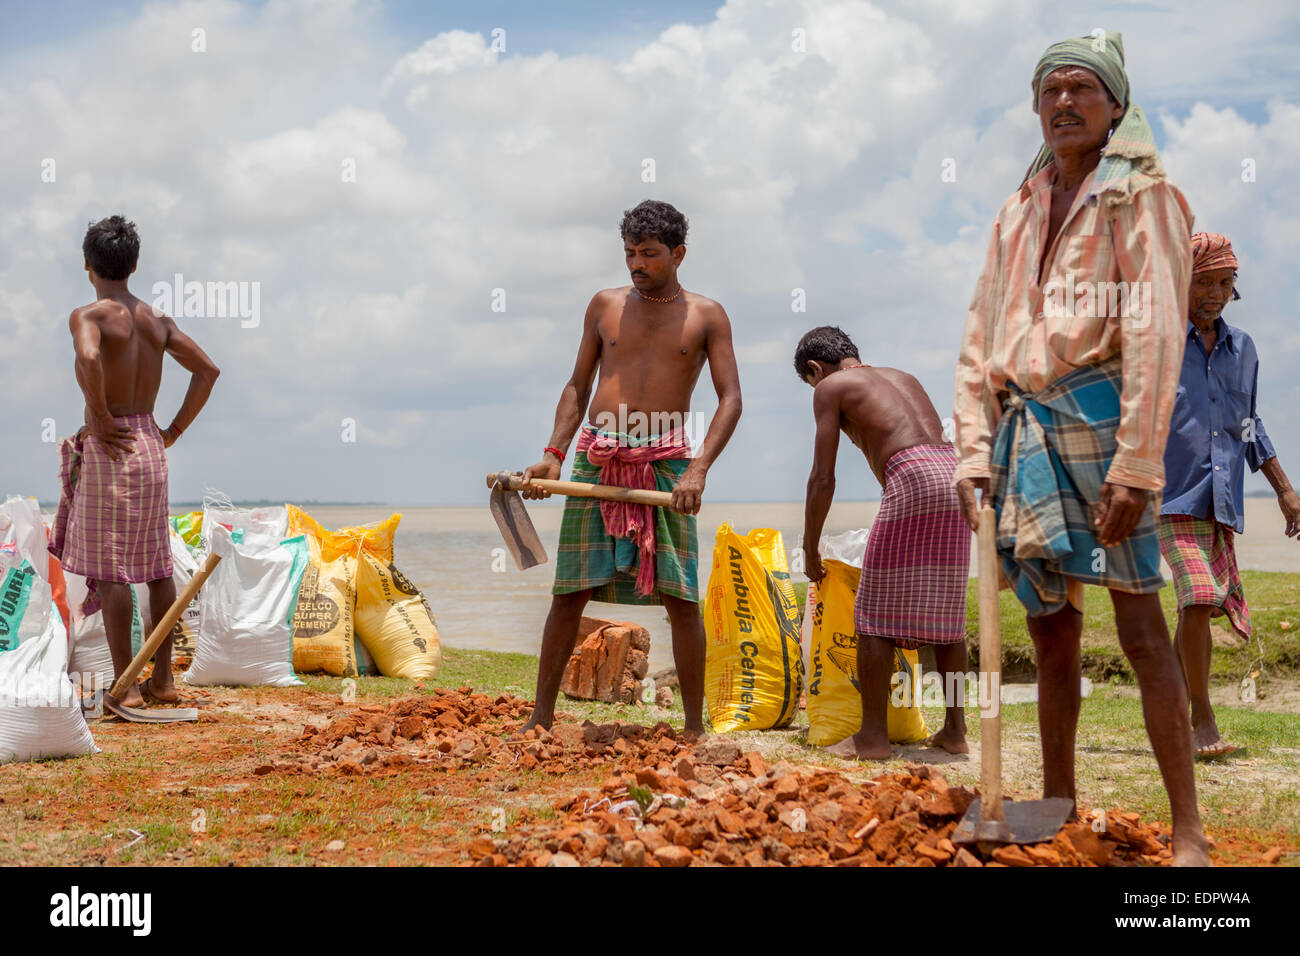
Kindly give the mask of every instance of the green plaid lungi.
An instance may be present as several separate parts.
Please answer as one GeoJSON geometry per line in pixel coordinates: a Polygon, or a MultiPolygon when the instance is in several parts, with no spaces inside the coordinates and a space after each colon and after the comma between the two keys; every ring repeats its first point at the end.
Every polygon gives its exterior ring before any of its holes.
{"type": "Polygon", "coordinates": [[[1132,593],[1152,593],[1164,586],[1155,521],[1160,509],[1160,494],[1155,492],[1132,534],[1117,546],[1103,549],[1094,535],[1090,508],[1099,505],[1102,485],[1117,448],[1116,435],[1120,417],[1121,360],[1118,356],[1103,363],[1079,368],[1034,394],[1022,393],[1012,385],[994,436],[990,487],[998,520],[997,543],[1003,572],[1031,617],[1059,611],[1067,602],[1068,578],[1132,593]]]}
{"type": "MultiPolygon", "coordinates": [[[[656,522],[655,592],[647,596],[634,593],[640,558],[635,545],[630,539],[616,539],[606,532],[599,499],[570,497],[565,502],[556,557],[556,575],[552,594],[563,594],[593,588],[592,600],[620,604],[648,605],[663,604],[661,594],[698,603],[698,549],[696,517],[664,508],[654,507],[656,522]]],[[[666,459],[653,463],[657,491],[671,491],[690,464],[690,459],[666,459]]],[[[589,462],[584,452],[576,452],[569,480],[599,484],[601,468],[589,462]]]]}

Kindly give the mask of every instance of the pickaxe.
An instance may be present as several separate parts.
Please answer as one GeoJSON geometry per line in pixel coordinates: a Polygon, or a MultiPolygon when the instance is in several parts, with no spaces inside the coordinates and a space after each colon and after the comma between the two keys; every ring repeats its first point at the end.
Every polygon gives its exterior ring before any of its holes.
{"type": "Polygon", "coordinates": [[[671,492],[653,490],[631,489],[590,483],[533,478],[527,483],[520,473],[501,472],[487,475],[486,482],[491,491],[490,510],[501,532],[508,550],[521,570],[544,563],[549,559],[518,492],[525,487],[539,488],[548,492],[573,497],[582,497],[670,508],[671,492]]]}
{"type": "Polygon", "coordinates": [[[163,616],[133,659],[106,694],[101,690],[83,704],[83,711],[98,710],[100,705],[111,715],[130,722],[153,723],[166,723],[198,720],[198,711],[194,708],[165,708],[141,710],[124,706],[120,702],[140,672],[167,636],[221,559],[218,554],[210,554],[203,565],[188,582],[173,604],[163,616]]]}

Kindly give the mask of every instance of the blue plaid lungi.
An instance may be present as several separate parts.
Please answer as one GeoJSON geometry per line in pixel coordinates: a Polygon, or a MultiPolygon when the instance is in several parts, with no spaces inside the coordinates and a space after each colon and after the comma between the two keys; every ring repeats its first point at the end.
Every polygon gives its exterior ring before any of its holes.
{"type": "Polygon", "coordinates": [[[1118,545],[1103,549],[1094,534],[1093,513],[1100,503],[1101,489],[1117,447],[1116,434],[1120,417],[1121,361],[1119,356],[1102,363],[1079,368],[1034,394],[1026,394],[1012,385],[994,436],[990,488],[997,517],[997,542],[1002,572],[1031,617],[1058,612],[1067,602],[1070,579],[1133,593],[1153,593],[1163,586],[1156,518],[1160,510],[1160,492],[1151,492],[1152,499],[1132,534],[1118,545]]]}

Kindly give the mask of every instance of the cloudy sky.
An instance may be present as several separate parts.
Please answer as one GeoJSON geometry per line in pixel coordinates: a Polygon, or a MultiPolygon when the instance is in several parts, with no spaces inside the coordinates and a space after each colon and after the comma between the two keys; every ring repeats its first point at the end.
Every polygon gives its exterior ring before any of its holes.
{"type": "MultiPolygon", "coordinates": [[[[1018,0],[661,2],[633,12],[628,4],[326,0],[55,3],[5,5],[0,52],[0,379],[5,385],[3,491],[56,499],[57,446],[42,439],[71,432],[82,417],[66,317],[92,298],[79,250],[87,222],[119,211],[138,222],[144,245],[133,289],[147,299],[157,281],[257,283],[260,321],[215,317],[179,319],[224,370],[208,409],[171,453],[172,499],[194,500],[210,485],[238,499],[371,500],[403,505],[481,503],[484,473],[533,463],[546,441],[591,293],[626,281],[617,224],[623,210],[648,197],[670,200],[692,220],[683,283],[723,303],[733,321],[746,406],[739,429],[708,481],[712,500],[800,500],[811,450],[810,395],[789,364],[796,339],[814,324],[841,324],[857,339],[865,361],[914,371],[946,416],[964,315],[993,216],[1034,154],[1039,139],[1028,79],[1047,43],[1100,28],[1123,31],[1135,100],[1149,112],[1169,175],[1188,197],[1200,228],[1229,233],[1242,260],[1241,301],[1226,316],[1255,336],[1261,356],[1261,412],[1282,458],[1300,482],[1299,273],[1293,262],[1300,225],[1300,8],[1285,1],[1221,5],[1183,0],[1061,5],[1018,0]],[[792,312],[792,290],[805,289],[807,312],[792,312]],[[505,312],[493,311],[494,290],[505,290],[505,312]],[[945,161],[955,162],[956,181],[941,181],[945,161]]],[[[880,491],[860,459],[841,455],[839,496],[862,499],[880,491]]],[[[158,405],[159,424],[170,422],[188,379],[171,364],[158,405]]],[[[705,374],[696,400],[710,414],[714,400],[705,374]]]]}

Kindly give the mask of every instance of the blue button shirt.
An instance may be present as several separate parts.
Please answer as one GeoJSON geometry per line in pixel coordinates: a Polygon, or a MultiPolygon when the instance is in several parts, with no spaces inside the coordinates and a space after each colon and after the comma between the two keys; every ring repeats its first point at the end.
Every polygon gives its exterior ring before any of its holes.
{"type": "Polygon", "coordinates": [[[1237,533],[1244,531],[1244,463],[1254,472],[1276,455],[1256,409],[1258,360],[1255,346],[1250,336],[1220,319],[1216,320],[1217,336],[1214,348],[1207,354],[1201,336],[1192,323],[1188,322],[1186,347],[1165,456],[1166,483],[1161,514],[1178,514],[1210,519],[1234,528],[1237,533]]]}

